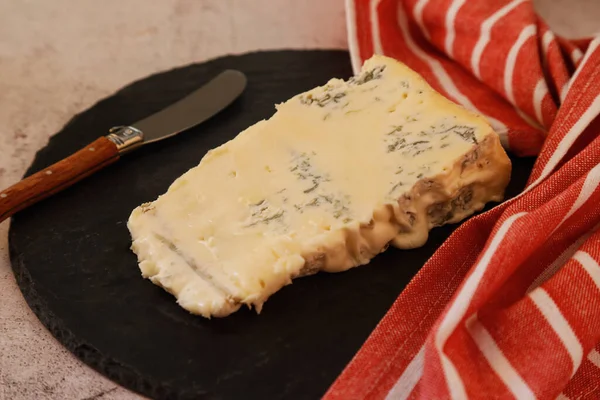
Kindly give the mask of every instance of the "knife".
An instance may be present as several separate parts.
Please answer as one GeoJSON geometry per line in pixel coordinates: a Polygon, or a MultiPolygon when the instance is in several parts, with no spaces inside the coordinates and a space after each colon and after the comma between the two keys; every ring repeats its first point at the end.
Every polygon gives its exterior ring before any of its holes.
{"type": "Polygon", "coordinates": [[[225,70],[202,87],[164,109],[131,125],[114,127],[109,130],[108,135],[99,138],[75,153],[60,161],[24,179],[0,193],[0,222],[20,211],[70,186],[86,177],[119,160],[121,156],[146,144],[152,143],[173,136],[207,120],[231,104],[245,89],[247,80],[242,72],[235,70],[225,70]]]}

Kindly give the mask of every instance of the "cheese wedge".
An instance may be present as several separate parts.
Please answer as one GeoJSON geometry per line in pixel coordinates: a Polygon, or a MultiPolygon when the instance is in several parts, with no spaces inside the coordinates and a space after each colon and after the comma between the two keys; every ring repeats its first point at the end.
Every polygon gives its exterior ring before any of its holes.
{"type": "Polygon", "coordinates": [[[166,193],[153,202],[141,205],[133,211],[128,222],[142,275],[174,295],[181,307],[208,318],[228,316],[244,304],[260,311],[267,298],[297,277],[322,271],[335,272],[366,264],[391,243],[404,250],[425,244],[430,228],[459,221],[482,208],[486,202],[502,200],[511,173],[511,164],[496,134],[485,119],[451,102],[436,92],[415,72],[395,60],[375,55],[365,63],[360,74],[348,80],[332,79],[325,85],[300,94],[277,106],[273,116],[248,128],[232,140],[208,152],[197,166],[175,180],[166,193]]]}

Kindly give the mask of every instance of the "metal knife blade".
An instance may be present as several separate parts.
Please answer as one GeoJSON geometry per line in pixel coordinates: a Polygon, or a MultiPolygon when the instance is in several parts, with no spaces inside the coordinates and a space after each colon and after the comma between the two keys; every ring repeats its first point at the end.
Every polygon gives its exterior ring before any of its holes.
{"type": "Polygon", "coordinates": [[[0,192],[0,222],[18,212],[70,186],[105,167],[119,160],[121,155],[146,144],[170,137],[194,126],[212,117],[229,105],[242,93],[246,85],[246,78],[243,73],[235,70],[226,70],[199,89],[164,109],[129,126],[114,127],[106,137],[100,137],[82,149],[0,192]]]}
{"type": "Polygon", "coordinates": [[[224,109],[240,96],[247,84],[246,76],[242,72],[235,70],[225,70],[203,86],[176,102],[158,112],[128,126],[115,127],[110,130],[111,134],[106,137],[117,145],[120,153],[129,151],[142,145],[158,141],[175,135],[207,120],[224,109]]]}

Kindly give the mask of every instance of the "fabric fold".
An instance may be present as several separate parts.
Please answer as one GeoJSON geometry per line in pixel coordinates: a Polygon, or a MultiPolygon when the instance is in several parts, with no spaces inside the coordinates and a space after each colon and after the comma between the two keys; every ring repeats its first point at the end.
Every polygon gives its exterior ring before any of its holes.
{"type": "Polygon", "coordinates": [[[418,399],[501,398],[574,399],[583,396],[600,397],[600,266],[600,207],[600,78],[600,38],[569,40],[555,35],[535,12],[531,0],[496,1],[454,0],[347,0],[348,39],[354,68],[375,53],[394,57],[420,73],[434,88],[451,100],[486,116],[503,139],[503,145],[516,156],[538,156],[526,188],[520,195],[463,223],[437,251],[403,291],[366,342],[323,397],[327,399],[418,399]]]}

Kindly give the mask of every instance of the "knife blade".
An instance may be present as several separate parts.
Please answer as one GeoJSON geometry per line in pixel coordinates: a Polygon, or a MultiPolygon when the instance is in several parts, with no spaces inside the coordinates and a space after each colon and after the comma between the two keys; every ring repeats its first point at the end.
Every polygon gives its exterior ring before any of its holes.
{"type": "Polygon", "coordinates": [[[247,79],[242,72],[235,70],[225,70],[204,85],[173,104],[133,124],[110,128],[108,136],[102,136],[82,149],[62,160],[24,179],[0,193],[0,223],[17,212],[50,196],[68,187],[99,170],[115,162],[123,155],[144,145],[174,136],[209,119],[227,107],[242,94],[246,87],[247,79]]]}
{"type": "Polygon", "coordinates": [[[232,103],[245,90],[247,79],[242,72],[235,70],[225,70],[206,84],[175,103],[129,126],[122,126],[111,128],[111,134],[107,137],[123,147],[119,149],[122,154],[142,145],[158,141],[175,135],[205,121],[218,113],[232,103]],[[130,143],[129,146],[121,145],[121,143],[130,143]],[[134,143],[130,142],[135,139],[134,143]]]}

